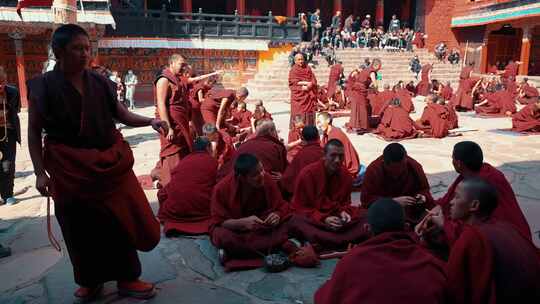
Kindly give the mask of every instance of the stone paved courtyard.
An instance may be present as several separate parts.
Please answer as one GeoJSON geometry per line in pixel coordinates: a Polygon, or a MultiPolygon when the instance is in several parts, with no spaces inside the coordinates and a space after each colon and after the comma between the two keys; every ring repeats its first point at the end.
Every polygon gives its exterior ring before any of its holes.
{"type": "MultiPolygon", "coordinates": [[[[259,270],[225,273],[217,262],[215,250],[205,237],[190,238],[163,239],[153,252],[141,254],[144,279],[157,283],[159,295],[146,303],[299,303],[312,303],[313,292],[330,276],[335,264],[335,260],[324,261],[319,269],[303,269],[293,268],[278,274],[272,274],[259,270]]],[[[21,200],[16,206],[0,206],[0,243],[11,246],[13,253],[11,257],[0,260],[0,303],[72,303],[75,286],[67,252],[58,253],[48,243],[46,225],[46,200],[40,197],[34,187],[35,179],[24,136],[22,146],[18,151],[15,191],[26,191],[17,197],[21,200]]],[[[452,146],[461,140],[474,140],[481,144],[487,161],[502,170],[510,181],[533,231],[540,231],[540,136],[520,136],[510,132],[498,130],[512,127],[509,118],[479,119],[467,113],[460,115],[460,126],[477,130],[463,133],[463,136],[440,139],[415,139],[402,142],[412,157],[422,163],[427,174],[435,197],[441,196],[456,175],[453,170],[450,157],[452,146]]],[[[159,149],[159,143],[156,133],[149,128],[134,129],[126,128],[121,131],[132,146],[135,156],[135,171],[137,175],[147,174],[155,164],[159,149]]],[[[378,157],[387,143],[371,135],[358,136],[353,134],[351,138],[360,155],[362,164],[367,164],[378,157]]],[[[282,103],[268,103],[267,107],[273,115],[282,137],[286,138],[289,115],[289,105],[282,103]]],[[[110,283],[105,287],[105,296],[97,303],[144,303],[117,297],[114,284],[110,283]]],[[[156,191],[146,191],[147,196],[153,207],[157,211],[156,191]]],[[[148,107],[136,111],[150,116],[155,109],[148,107]]],[[[22,113],[23,134],[26,134],[27,114],[22,113]]],[[[342,126],[349,118],[337,118],[334,125],[342,126]]],[[[60,231],[54,218],[54,234],[60,239],[60,231]]],[[[422,101],[416,100],[415,105],[419,112],[423,109],[422,101]]],[[[535,236],[535,245],[540,246],[539,238],[535,236]]],[[[353,202],[358,200],[358,194],[354,193],[353,202]]],[[[412,116],[416,119],[421,113],[417,113],[412,116]]]]}

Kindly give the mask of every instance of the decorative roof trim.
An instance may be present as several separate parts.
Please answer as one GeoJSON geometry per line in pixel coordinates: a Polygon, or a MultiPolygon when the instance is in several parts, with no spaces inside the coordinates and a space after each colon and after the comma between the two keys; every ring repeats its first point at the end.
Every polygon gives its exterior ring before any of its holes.
{"type": "MultiPolygon", "coordinates": [[[[0,7],[0,21],[19,22],[34,22],[53,23],[53,17],[51,9],[26,8],[21,12],[23,20],[21,20],[14,7],[0,7]]],[[[83,10],[85,11],[77,10],[77,23],[92,23],[96,24],[117,26],[109,10],[83,10]]]]}
{"type": "Polygon", "coordinates": [[[540,16],[540,2],[528,5],[524,5],[517,7],[509,8],[486,12],[476,13],[473,12],[472,14],[465,16],[461,16],[452,18],[451,25],[453,27],[466,27],[483,25],[492,23],[508,21],[517,19],[522,18],[527,18],[531,17],[540,16]]]}

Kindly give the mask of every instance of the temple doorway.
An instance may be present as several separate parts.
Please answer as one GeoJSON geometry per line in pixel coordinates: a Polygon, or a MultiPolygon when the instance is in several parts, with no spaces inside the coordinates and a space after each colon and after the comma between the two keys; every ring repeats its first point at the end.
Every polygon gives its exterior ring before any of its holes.
{"type": "Polygon", "coordinates": [[[531,44],[529,64],[528,75],[535,76],[540,76],[540,26],[537,26],[533,28],[531,38],[531,44]]]}
{"type": "Polygon", "coordinates": [[[491,32],[488,37],[487,56],[487,62],[488,66],[497,66],[497,68],[502,70],[510,60],[519,61],[521,51],[522,35],[522,30],[518,28],[514,28],[509,25],[504,25],[501,29],[491,32]]]}

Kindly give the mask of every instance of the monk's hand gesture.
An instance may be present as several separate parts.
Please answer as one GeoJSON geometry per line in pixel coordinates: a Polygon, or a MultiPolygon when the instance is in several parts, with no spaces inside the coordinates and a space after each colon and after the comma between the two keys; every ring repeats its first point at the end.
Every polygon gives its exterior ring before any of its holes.
{"type": "Polygon", "coordinates": [[[264,221],[263,221],[258,217],[254,215],[252,216],[251,216],[244,218],[243,222],[243,226],[244,230],[250,231],[255,230],[262,225],[264,225],[264,221]]]}
{"type": "Polygon", "coordinates": [[[158,131],[162,130],[165,132],[163,133],[168,133],[168,125],[166,122],[159,119],[152,119],[150,123],[150,124],[154,130],[160,132],[158,131]]]}
{"type": "Polygon", "coordinates": [[[41,195],[46,197],[50,196],[49,189],[50,183],[50,179],[46,173],[41,173],[36,176],[36,187],[39,192],[41,195]]]}
{"type": "Polygon", "coordinates": [[[333,230],[337,230],[339,229],[343,226],[341,218],[334,216],[328,216],[324,221],[327,226],[331,229],[333,230]]]}
{"type": "Polygon", "coordinates": [[[279,172],[276,172],[272,171],[271,173],[270,171],[270,175],[272,179],[272,180],[276,181],[276,182],[281,180],[282,176],[283,175],[279,172]]]}
{"type": "Polygon", "coordinates": [[[174,133],[172,128],[169,128],[167,134],[167,136],[166,137],[169,142],[172,142],[174,138],[174,133]]]}
{"type": "Polygon", "coordinates": [[[264,222],[265,225],[274,227],[280,223],[280,217],[277,213],[273,212],[274,213],[269,214],[266,218],[264,222]]]}
{"type": "Polygon", "coordinates": [[[427,200],[425,195],[419,194],[418,193],[415,197],[417,205],[418,204],[425,204],[427,200]]]}
{"type": "Polygon", "coordinates": [[[342,223],[348,223],[352,220],[351,215],[349,215],[346,211],[342,211],[340,214],[341,219],[342,223]]]}
{"type": "Polygon", "coordinates": [[[400,196],[402,197],[397,197],[393,198],[393,200],[399,203],[402,207],[413,205],[417,201],[415,197],[409,196],[400,196]]]}

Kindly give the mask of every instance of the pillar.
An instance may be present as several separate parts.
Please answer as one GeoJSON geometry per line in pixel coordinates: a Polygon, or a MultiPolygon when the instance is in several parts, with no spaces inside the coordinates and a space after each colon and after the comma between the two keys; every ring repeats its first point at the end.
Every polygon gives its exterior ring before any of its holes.
{"type": "Polygon", "coordinates": [[[409,24],[410,27],[409,21],[410,17],[411,5],[411,0],[404,0],[402,3],[400,21],[401,19],[402,25],[405,21],[406,22],[409,24]]]}
{"type": "Polygon", "coordinates": [[[54,24],[64,24],[73,23],[73,24],[77,23],[77,5],[76,0],[54,0],[52,5],[53,19],[54,24]]]}
{"type": "Polygon", "coordinates": [[[246,13],[246,1],[244,0],[236,0],[236,9],[239,15],[245,15],[246,13]]]}
{"type": "Polygon", "coordinates": [[[179,0],[181,1],[180,6],[181,12],[186,13],[192,13],[192,0],[179,0]]]}
{"type": "Polygon", "coordinates": [[[16,64],[18,80],[18,85],[22,107],[26,108],[28,105],[27,96],[26,81],[25,68],[25,64],[23,48],[23,40],[25,36],[24,33],[17,32],[13,32],[8,34],[14,41],[15,46],[16,64]]]}
{"type": "Polygon", "coordinates": [[[519,67],[519,75],[527,75],[528,73],[528,69],[530,57],[531,45],[531,28],[529,27],[524,27],[523,30],[522,46],[521,47],[520,61],[521,63],[519,67]]]}
{"type": "Polygon", "coordinates": [[[375,19],[375,23],[377,26],[382,25],[384,25],[384,0],[376,0],[376,8],[375,19]]]}
{"type": "Polygon", "coordinates": [[[290,17],[296,17],[296,13],[295,0],[287,0],[287,16],[290,17]]]}
{"type": "Polygon", "coordinates": [[[342,0],[334,0],[334,15],[335,13],[335,12],[340,11],[342,12],[342,16],[343,15],[343,11],[342,0]]]}

